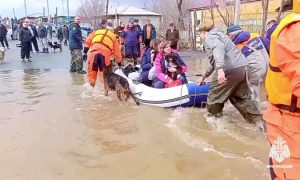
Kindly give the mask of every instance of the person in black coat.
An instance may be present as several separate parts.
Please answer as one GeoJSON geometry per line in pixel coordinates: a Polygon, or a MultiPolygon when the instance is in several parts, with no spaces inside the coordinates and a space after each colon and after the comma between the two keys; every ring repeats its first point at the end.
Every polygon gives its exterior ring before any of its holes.
{"type": "Polygon", "coordinates": [[[6,47],[4,45],[4,41],[7,48],[8,50],[9,48],[9,46],[6,36],[8,32],[6,27],[1,23],[0,24],[0,41],[3,47],[6,47]]]}
{"type": "MultiPolygon", "coordinates": [[[[33,45],[36,52],[39,53],[39,50],[37,41],[38,33],[35,26],[31,23],[30,24],[28,28],[30,29],[32,36],[32,37],[31,41],[33,45]]],[[[30,51],[32,51],[32,46],[29,47],[31,47],[30,51]]]]}
{"type": "Polygon", "coordinates": [[[29,62],[33,62],[29,59],[30,57],[30,51],[32,36],[31,32],[28,27],[29,23],[29,21],[25,19],[22,25],[22,29],[21,27],[19,34],[19,38],[21,46],[21,56],[22,62],[26,62],[26,59],[29,62]]]}

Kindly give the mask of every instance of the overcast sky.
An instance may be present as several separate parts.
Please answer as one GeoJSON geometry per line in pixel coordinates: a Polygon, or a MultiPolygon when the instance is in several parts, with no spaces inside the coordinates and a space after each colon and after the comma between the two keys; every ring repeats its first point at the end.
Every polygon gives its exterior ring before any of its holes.
{"type": "MultiPolygon", "coordinates": [[[[15,14],[17,18],[24,17],[25,15],[24,0],[1,0],[0,7],[0,15],[3,17],[7,17],[5,16],[12,17],[13,15],[13,7],[15,10],[15,14]]],[[[43,13],[43,7],[45,7],[45,13],[47,16],[47,0],[26,0],[27,8],[27,14],[29,15],[35,13],[43,13]]],[[[49,0],[49,10],[51,15],[55,14],[55,8],[58,7],[58,14],[67,14],[67,0],[49,0]]],[[[140,0],[110,0],[111,5],[116,6],[117,6],[119,2],[119,6],[128,5],[140,7],[142,6],[142,1],[140,0]]],[[[69,0],[70,8],[70,14],[75,14],[81,0],[69,0]]]]}

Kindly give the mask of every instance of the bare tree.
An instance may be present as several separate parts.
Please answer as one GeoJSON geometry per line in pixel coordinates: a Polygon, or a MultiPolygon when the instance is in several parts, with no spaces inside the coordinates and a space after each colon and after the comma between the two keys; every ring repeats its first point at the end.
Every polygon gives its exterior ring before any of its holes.
{"type": "Polygon", "coordinates": [[[185,30],[184,20],[183,19],[183,15],[182,6],[183,0],[176,0],[178,10],[179,14],[178,17],[178,21],[179,29],[181,30],[185,30]]]}
{"type": "Polygon", "coordinates": [[[216,3],[216,9],[218,12],[224,23],[227,27],[231,24],[233,23],[233,18],[232,20],[233,14],[232,5],[228,5],[226,2],[226,0],[222,0],[216,1],[218,0],[212,0],[212,4],[213,6],[213,2],[215,5],[216,3]]]}
{"type": "Polygon", "coordinates": [[[87,21],[92,24],[95,25],[98,23],[99,17],[103,15],[104,11],[104,0],[81,0],[81,5],[77,10],[78,15],[86,18],[87,21]]]}
{"type": "Polygon", "coordinates": [[[268,12],[269,0],[262,0],[263,15],[262,16],[262,24],[261,35],[264,36],[265,34],[267,19],[268,12]]]}
{"type": "Polygon", "coordinates": [[[287,2],[285,0],[281,0],[281,4],[279,9],[278,14],[276,18],[277,22],[280,22],[281,18],[281,16],[285,2],[287,2]]]}

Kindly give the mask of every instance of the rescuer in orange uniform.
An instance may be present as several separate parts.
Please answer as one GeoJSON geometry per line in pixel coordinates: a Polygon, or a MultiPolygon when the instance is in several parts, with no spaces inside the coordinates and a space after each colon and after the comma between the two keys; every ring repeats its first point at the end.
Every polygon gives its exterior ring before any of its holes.
{"type": "Polygon", "coordinates": [[[271,173],[272,179],[277,180],[299,180],[300,178],[300,0],[293,0],[293,12],[282,19],[278,26],[271,36],[270,59],[269,69],[267,73],[266,82],[266,88],[268,96],[269,104],[265,112],[263,117],[267,124],[267,131],[268,139],[271,144],[270,157],[270,162],[272,166],[271,173]]]}
{"type": "Polygon", "coordinates": [[[106,28],[107,24],[107,21],[103,20],[101,22],[101,28],[89,34],[89,35],[86,40],[84,49],[83,54],[83,58],[86,59],[87,57],[87,52],[89,51],[90,53],[88,59],[88,80],[91,86],[95,87],[95,81],[96,83],[98,71],[102,72],[104,67],[108,66],[112,63],[111,62],[110,58],[113,53],[115,59],[119,66],[121,66],[122,57],[121,54],[120,47],[117,37],[116,39],[116,34],[111,30],[106,28]]]}

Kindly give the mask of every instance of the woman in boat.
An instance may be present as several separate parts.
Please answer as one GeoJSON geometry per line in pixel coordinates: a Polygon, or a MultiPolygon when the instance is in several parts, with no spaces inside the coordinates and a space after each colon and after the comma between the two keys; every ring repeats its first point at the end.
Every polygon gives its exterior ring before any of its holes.
{"type": "Polygon", "coordinates": [[[151,68],[153,68],[154,61],[159,51],[159,46],[161,42],[161,40],[155,39],[156,40],[151,40],[150,45],[149,47],[146,47],[145,51],[142,57],[141,64],[141,70],[142,68],[141,77],[141,82],[146,85],[151,86],[152,84],[152,78],[149,78],[149,72],[151,68]]]}
{"type": "MultiPolygon", "coordinates": [[[[181,58],[176,52],[171,49],[171,42],[169,41],[165,41],[160,44],[160,51],[157,55],[154,62],[156,79],[155,78],[153,86],[156,88],[164,88],[166,83],[171,84],[173,80],[169,77],[167,72],[176,72],[177,70],[176,68],[172,67],[168,67],[167,61],[165,59],[166,56],[172,53],[174,53],[178,56],[178,60],[182,70],[181,70],[183,74],[187,71],[187,66],[181,58]]],[[[180,77],[183,79],[184,83],[186,83],[186,80],[185,76],[180,77]]]]}

